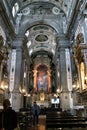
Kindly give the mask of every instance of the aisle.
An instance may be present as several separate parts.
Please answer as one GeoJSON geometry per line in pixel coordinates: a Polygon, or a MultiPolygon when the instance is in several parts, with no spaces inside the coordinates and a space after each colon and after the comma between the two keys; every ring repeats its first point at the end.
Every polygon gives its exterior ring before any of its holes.
{"type": "Polygon", "coordinates": [[[31,130],[45,130],[45,126],[46,116],[40,115],[39,118],[39,125],[35,126],[33,126],[30,128],[28,129],[31,130]]]}

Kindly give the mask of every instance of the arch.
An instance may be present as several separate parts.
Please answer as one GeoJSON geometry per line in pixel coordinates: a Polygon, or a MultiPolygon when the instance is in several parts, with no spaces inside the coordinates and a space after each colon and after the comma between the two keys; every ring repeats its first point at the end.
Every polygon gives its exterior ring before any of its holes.
{"type": "Polygon", "coordinates": [[[49,26],[54,29],[57,33],[61,33],[62,34],[63,33],[61,28],[62,27],[58,26],[58,22],[56,25],[56,23],[54,24],[51,20],[49,23],[49,19],[47,22],[47,20],[45,21],[41,22],[43,21],[36,21],[29,23],[29,21],[27,21],[27,23],[23,26],[22,24],[22,29],[20,26],[19,30],[19,34],[22,35],[24,35],[27,30],[33,26],[35,26],[37,24],[44,24],[49,26]]]}
{"type": "MultiPolygon", "coordinates": [[[[59,5],[57,1],[56,3],[58,4],[55,4],[55,2],[49,1],[45,2],[45,1],[38,2],[40,1],[32,1],[34,2],[30,2],[21,7],[19,11],[18,12],[19,15],[17,15],[21,17],[21,20],[18,33],[23,34],[27,31],[26,30],[32,26],[34,26],[34,25],[39,23],[40,24],[45,24],[49,25],[55,29],[57,33],[63,33],[63,28],[60,24],[59,22],[58,24],[59,19],[55,20],[54,22],[50,19],[46,18],[45,20],[45,18],[39,19],[35,19],[37,18],[33,19],[31,17],[30,22],[28,18],[30,15],[32,17],[33,16],[34,18],[33,14],[31,14],[32,9],[33,10],[35,9],[31,7],[33,6],[33,7],[38,5],[40,6],[36,9],[39,9],[41,6],[42,8],[41,3],[43,3],[43,9],[45,4],[47,7],[47,2],[51,11],[53,7],[57,7],[60,11],[59,10],[60,15],[61,15],[66,18],[66,14],[63,9],[60,5],[60,3],[59,5]],[[29,14],[27,14],[24,16],[22,11],[28,7],[28,9],[29,7],[31,11],[29,12],[29,14]]],[[[54,17],[56,15],[51,12],[51,13],[54,17]]],[[[44,11],[42,14],[43,18],[44,16],[44,11]]],[[[45,10],[47,8],[46,6],[45,10]]],[[[62,22],[62,19],[61,20],[62,22]]]]}
{"type": "Polygon", "coordinates": [[[66,17],[66,14],[64,10],[61,6],[59,2],[58,4],[58,0],[56,3],[56,1],[54,2],[53,0],[51,1],[46,1],[42,0],[40,3],[38,0],[37,1],[33,1],[26,4],[20,8],[20,12],[25,8],[31,6],[29,5],[33,5],[36,4],[34,5],[42,3],[42,5],[46,5],[44,4],[51,6],[49,5],[57,7],[58,8],[62,11],[63,11],[63,12],[66,17]]]}

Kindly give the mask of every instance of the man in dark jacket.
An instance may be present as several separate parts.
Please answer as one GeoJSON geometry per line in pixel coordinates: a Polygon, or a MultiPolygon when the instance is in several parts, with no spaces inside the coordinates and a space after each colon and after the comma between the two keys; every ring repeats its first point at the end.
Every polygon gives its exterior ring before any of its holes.
{"type": "Polygon", "coordinates": [[[35,100],[33,107],[32,105],[32,109],[33,119],[33,125],[38,124],[38,118],[40,113],[40,109],[39,104],[38,106],[35,100]]]}
{"type": "Polygon", "coordinates": [[[0,114],[0,130],[3,128],[6,130],[14,130],[15,127],[16,129],[17,125],[17,115],[15,111],[10,107],[10,101],[7,99],[6,98],[3,102],[3,108],[4,108],[0,114]]]}

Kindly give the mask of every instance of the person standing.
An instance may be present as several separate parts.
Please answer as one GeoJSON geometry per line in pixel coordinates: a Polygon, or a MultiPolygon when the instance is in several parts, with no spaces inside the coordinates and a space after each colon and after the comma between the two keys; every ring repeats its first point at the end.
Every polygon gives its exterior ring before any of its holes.
{"type": "Polygon", "coordinates": [[[14,130],[14,128],[17,128],[17,115],[15,111],[16,110],[14,110],[9,106],[11,105],[9,99],[5,99],[3,102],[3,109],[0,114],[0,130],[3,130],[1,129],[6,130],[14,130]]]}
{"type": "Polygon", "coordinates": [[[33,119],[33,125],[38,125],[38,120],[40,112],[40,108],[39,105],[38,106],[35,100],[33,107],[32,105],[32,109],[33,119]]]}

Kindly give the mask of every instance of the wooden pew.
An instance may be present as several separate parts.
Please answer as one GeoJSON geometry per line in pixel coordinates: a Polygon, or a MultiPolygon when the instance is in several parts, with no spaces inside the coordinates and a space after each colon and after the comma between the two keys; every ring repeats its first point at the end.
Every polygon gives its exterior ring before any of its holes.
{"type": "Polygon", "coordinates": [[[18,123],[18,124],[21,130],[24,126],[24,128],[31,127],[32,126],[32,122],[33,118],[32,120],[32,114],[30,110],[28,111],[29,110],[24,111],[23,108],[21,111],[17,113],[18,123]]]}
{"type": "Polygon", "coordinates": [[[69,128],[80,127],[84,127],[82,128],[87,127],[87,118],[83,117],[79,117],[69,114],[71,113],[63,112],[48,112],[46,115],[46,128],[69,128]]]}

